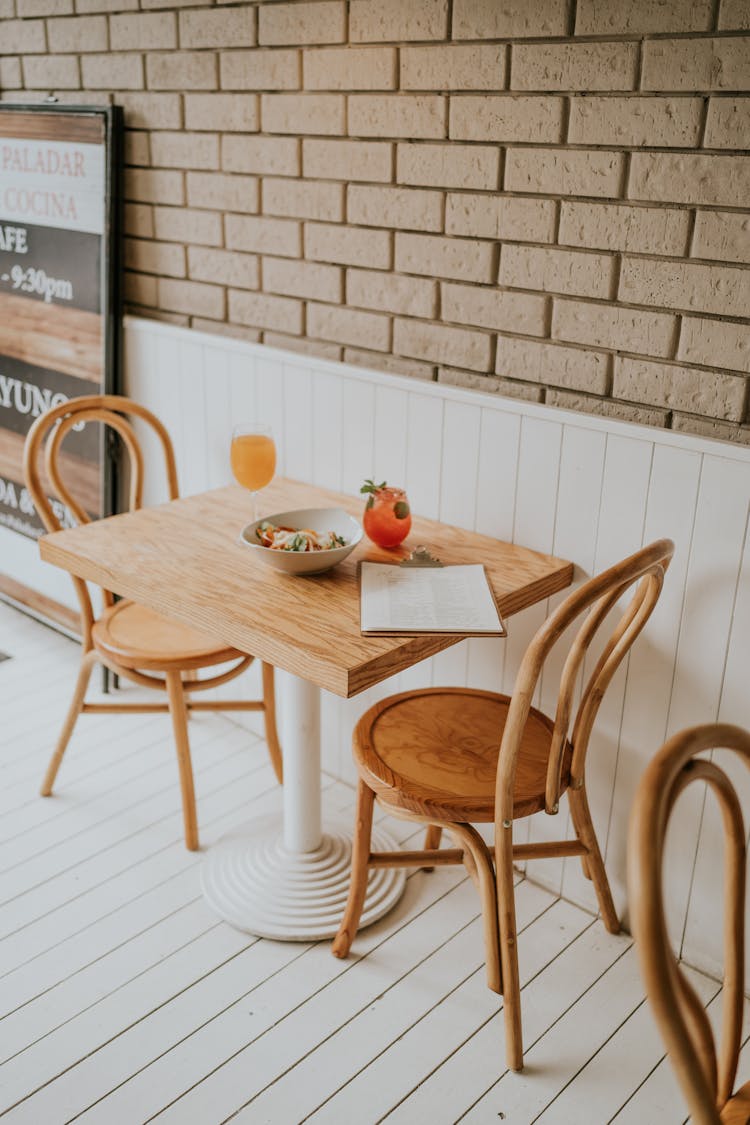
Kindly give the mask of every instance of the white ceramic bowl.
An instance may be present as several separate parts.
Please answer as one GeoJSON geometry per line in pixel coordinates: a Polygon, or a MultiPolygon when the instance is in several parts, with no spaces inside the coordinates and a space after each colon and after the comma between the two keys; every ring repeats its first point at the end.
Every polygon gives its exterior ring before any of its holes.
{"type": "Polygon", "coordinates": [[[344,560],[363,537],[362,526],[341,508],[314,508],[293,510],[270,514],[244,527],[240,535],[240,542],[254,552],[269,565],[288,574],[299,575],[313,575],[325,572],[344,560]],[[297,529],[309,529],[321,534],[333,531],[345,540],[346,545],[328,550],[309,552],[299,552],[275,550],[262,546],[256,537],[256,529],[265,522],[297,529]]]}

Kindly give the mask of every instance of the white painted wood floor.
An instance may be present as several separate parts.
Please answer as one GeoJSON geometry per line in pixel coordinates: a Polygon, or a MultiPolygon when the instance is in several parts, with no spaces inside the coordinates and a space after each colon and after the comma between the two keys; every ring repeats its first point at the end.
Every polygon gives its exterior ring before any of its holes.
{"type": "MultiPolygon", "coordinates": [[[[124,1125],[156,1120],[162,1125],[215,1125],[228,1120],[251,1123],[422,1123],[484,1122],[646,1125],[685,1121],[686,1113],[646,1005],[630,938],[610,936],[592,916],[525,880],[517,888],[527,1067],[520,1076],[504,1071],[500,1001],[484,987],[480,921],[474,887],[458,868],[413,874],[398,909],[359,936],[349,962],[334,960],[326,944],[259,941],[216,920],[199,895],[199,859],[182,846],[180,803],[169,721],[166,716],[84,716],[79,723],[52,800],[39,799],[36,792],[72,688],[78,654],[75,644],[0,603],[0,650],[12,656],[0,664],[0,1113],[8,1122],[47,1125],[75,1121],[124,1125]]],[[[222,717],[203,715],[190,723],[203,848],[250,816],[280,803],[261,738],[222,717]]],[[[325,794],[328,808],[353,808],[352,790],[329,778],[325,794]]],[[[700,992],[710,1005],[718,985],[695,973],[700,992]]],[[[402,839],[409,826],[393,822],[402,839]]]]}

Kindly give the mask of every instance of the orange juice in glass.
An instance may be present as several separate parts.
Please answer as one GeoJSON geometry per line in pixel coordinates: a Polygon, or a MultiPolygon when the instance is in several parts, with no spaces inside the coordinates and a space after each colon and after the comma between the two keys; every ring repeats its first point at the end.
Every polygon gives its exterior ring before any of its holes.
{"type": "Polygon", "coordinates": [[[230,461],[233,474],[238,483],[250,491],[253,499],[253,521],[257,520],[257,492],[269,484],[273,478],[276,466],[276,448],[270,427],[262,424],[249,424],[233,428],[230,461]]]}

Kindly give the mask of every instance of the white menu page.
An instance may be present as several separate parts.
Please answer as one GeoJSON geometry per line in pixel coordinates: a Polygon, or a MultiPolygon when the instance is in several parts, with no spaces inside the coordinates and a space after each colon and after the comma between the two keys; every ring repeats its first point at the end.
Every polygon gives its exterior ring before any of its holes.
{"type": "Polygon", "coordinates": [[[483,565],[458,565],[439,568],[402,567],[398,565],[362,562],[360,580],[361,632],[367,634],[460,633],[470,635],[507,635],[500,617],[483,565]]]}

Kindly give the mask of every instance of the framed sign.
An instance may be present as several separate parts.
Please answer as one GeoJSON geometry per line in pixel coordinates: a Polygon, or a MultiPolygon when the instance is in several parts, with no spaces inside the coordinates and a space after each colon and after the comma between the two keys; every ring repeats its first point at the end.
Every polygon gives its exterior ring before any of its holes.
{"type": "MultiPolygon", "coordinates": [[[[119,223],[117,181],[121,124],[118,108],[20,106],[0,105],[0,593],[64,625],[74,624],[72,593],[38,559],[36,540],[45,531],[23,482],[22,458],[25,436],[35,419],[47,409],[77,395],[117,392],[120,313],[117,252],[119,223]]],[[[114,484],[111,459],[100,426],[91,423],[67,438],[62,455],[62,472],[77,498],[94,518],[111,513],[114,484]]],[[[64,523],[71,522],[61,505],[59,512],[64,523]]]]}

